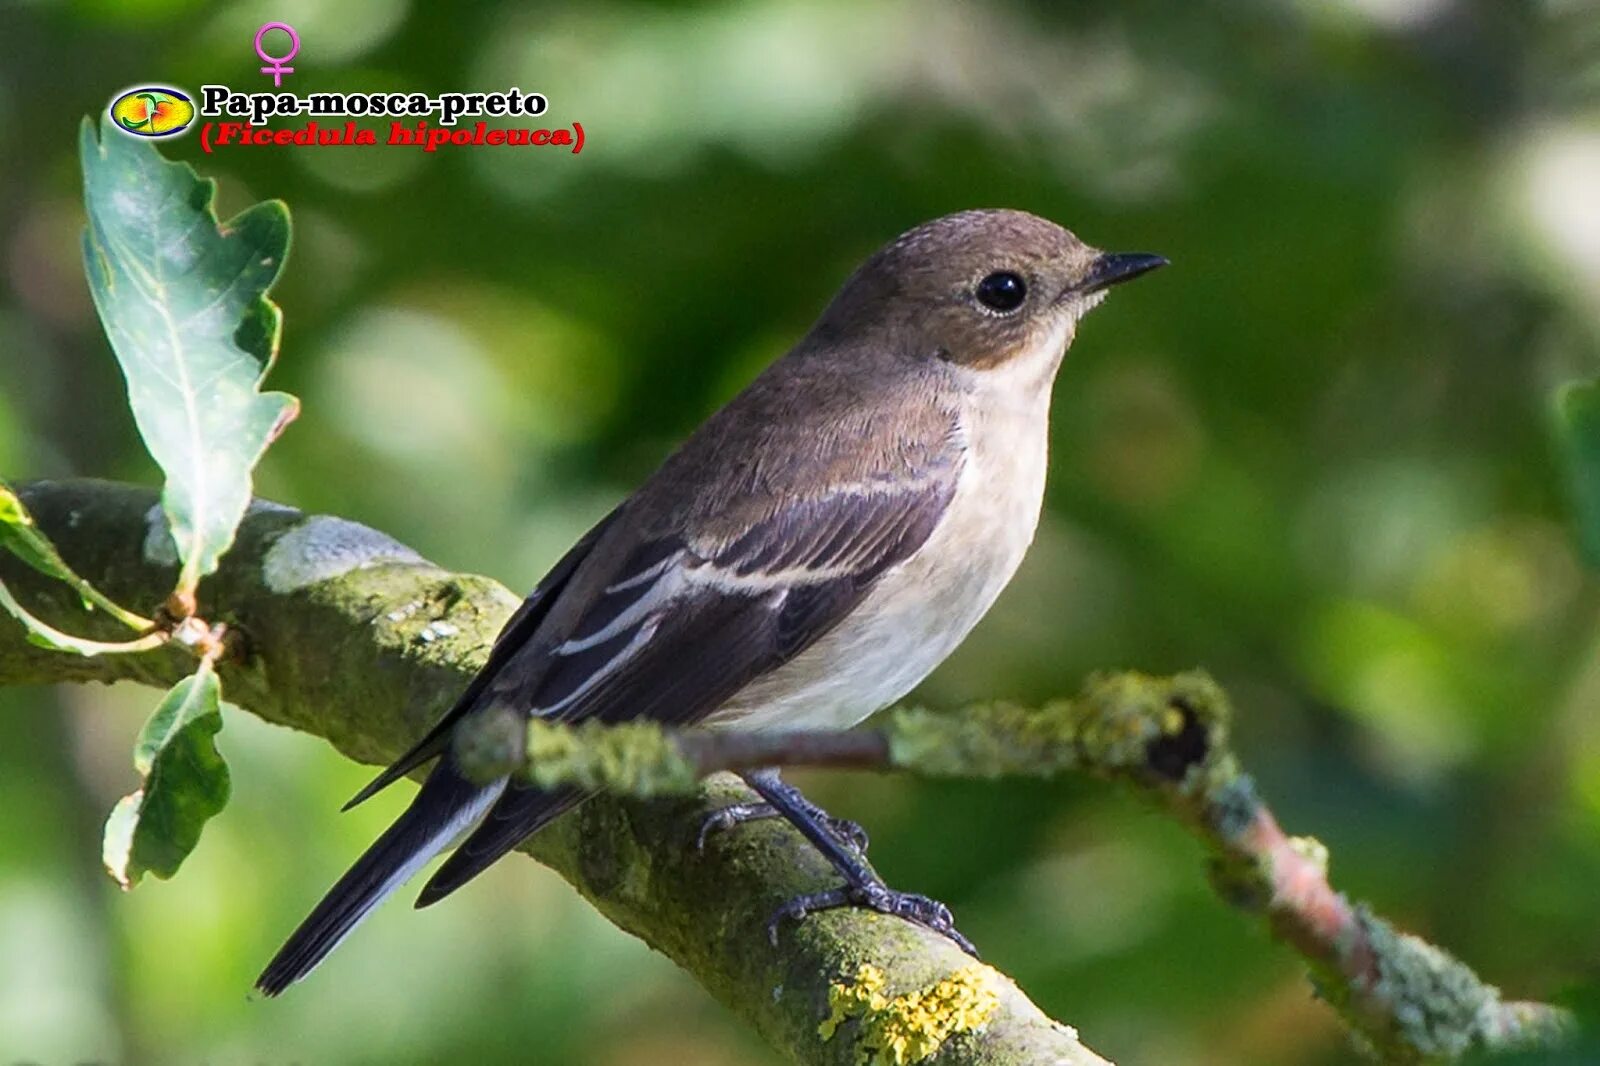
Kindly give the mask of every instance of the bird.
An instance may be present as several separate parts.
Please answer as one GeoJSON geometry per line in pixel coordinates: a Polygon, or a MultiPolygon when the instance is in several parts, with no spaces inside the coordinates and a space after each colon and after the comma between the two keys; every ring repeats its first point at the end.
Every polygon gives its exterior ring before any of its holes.
{"type": "MultiPolygon", "coordinates": [[[[1167,264],[1158,254],[1100,252],[1055,223],[1024,211],[986,208],[947,215],[914,227],[875,252],[851,274],[804,337],[691,434],[645,481],[559,560],[505,624],[484,665],[430,732],[351,800],[346,809],[433,761],[413,801],[321,900],[262,972],[256,988],[273,997],[310,973],[376,906],[439,854],[457,845],[420,891],[418,908],[446,897],[588,795],[572,787],[545,789],[512,777],[476,784],[455,765],[450,742],[463,721],[508,712],[560,722],[651,720],[670,727],[749,730],[846,730],[906,695],[963,641],[1014,575],[1035,534],[1045,489],[1051,389],[1081,320],[1114,286],[1167,264]]],[[[708,823],[724,829],[753,818],[783,816],[831,862],[843,884],[789,901],[773,921],[838,906],[861,905],[922,924],[973,950],[942,903],[889,888],[864,860],[865,836],[853,824],[829,817],[769,768],[741,775],[761,800],[713,813],[708,823]]]]}

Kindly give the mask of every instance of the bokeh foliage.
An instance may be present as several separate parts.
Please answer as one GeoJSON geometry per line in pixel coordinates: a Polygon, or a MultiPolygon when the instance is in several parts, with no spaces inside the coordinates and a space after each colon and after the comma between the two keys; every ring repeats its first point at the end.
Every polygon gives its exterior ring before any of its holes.
{"type": "MultiPolygon", "coordinates": [[[[1116,296],[1088,322],[1057,387],[1049,512],[1022,577],[964,649],[918,695],[929,704],[1067,694],[1095,667],[1210,668],[1240,702],[1239,743],[1288,826],[1329,844],[1338,882],[1451,949],[1513,994],[1547,997],[1592,980],[1600,953],[1600,594],[1580,552],[1557,435],[1556,388],[1600,372],[1600,24],[1586,0],[1227,0],[1034,3],[421,4],[373,0],[338,5],[81,0],[0,11],[0,161],[9,194],[0,202],[0,476],[103,475],[153,483],[81,275],[75,122],[136,82],[268,88],[249,40],[262,21],[287,20],[302,34],[298,89],[537,89],[591,134],[584,154],[246,149],[201,157],[194,137],[167,150],[221,179],[223,214],[273,196],[296,210],[295,258],[276,292],[287,326],[273,385],[301,396],[305,410],[257,471],[260,493],[381,527],[439,561],[525,586],[688,430],[801,332],[855,260],[910,224],[964,206],[1020,206],[1063,221],[1098,246],[1166,253],[1174,267],[1116,296]]],[[[770,1055],[668,965],[612,929],[533,863],[511,862],[437,911],[388,907],[306,987],[270,1006],[244,1000],[250,978],[303,911],[401,803],[333,814],[366,775],[316,744],[234,715],[224,736],[235,796],[177,878],[124,898],[98,868],[99,818],[134,782],[126,758],[149,694],[75,690],[0,696],[0,1058],[48,1061],[499,1061],[767,1063],[770,1055]]],[[[1297,966],[1211,899],[1186,838],[1133,803],[1092,784],[941,785],[815,774],[808,791],[873,830],[875,859],[897,885],[944,897],[989,957],[1119,1062],[1300,1065],[1353,1061],[1329,1012],[1311,1000],[1297,966]]]]}

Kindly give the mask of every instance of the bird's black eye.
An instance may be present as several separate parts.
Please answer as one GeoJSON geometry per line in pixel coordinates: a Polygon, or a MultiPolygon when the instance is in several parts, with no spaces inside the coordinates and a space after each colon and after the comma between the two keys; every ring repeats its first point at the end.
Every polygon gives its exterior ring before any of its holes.
{"type": "Polygon", "coordinates": [[[987,275],[978,283],[975,294],[979,302],[996,312],[1007,313],[1014,311],[1024,302],[1027,294],[1027,288],[1023,279],[1015,273],[1003,271],[987,275]]]}

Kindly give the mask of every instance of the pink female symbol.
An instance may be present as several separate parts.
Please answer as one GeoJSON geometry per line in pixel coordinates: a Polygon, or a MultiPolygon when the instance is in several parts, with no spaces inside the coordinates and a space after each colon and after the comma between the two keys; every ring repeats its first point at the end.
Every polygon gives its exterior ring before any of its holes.
{"type": "Polygon", "coordinates": [[[275,87],[281,87],[281,79],[283,75],[293,73],[295,68],[282,66],[286,62],[291,60],[297,55],[300,45],[300,40],[295,30],[287,24],[280,22],[268,22],[259,28],[254,38],[255,51],[262,61],[269,63],[273,66],[260,68],[260,72],[273,77],[275,87]],[[286,56],[274,57],[264,51],[263,43],[264,35],[272,30],[281,30],[288,35],[291,47],[286,56]]]}

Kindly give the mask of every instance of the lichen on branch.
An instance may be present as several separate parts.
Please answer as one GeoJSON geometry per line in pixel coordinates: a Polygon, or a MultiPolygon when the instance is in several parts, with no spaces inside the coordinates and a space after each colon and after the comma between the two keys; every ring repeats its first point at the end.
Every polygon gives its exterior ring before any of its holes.
{"type": "Polygon", "coordinates": [[[1397,929],[1330,887],[1326,851],[1316,840],[1286,836],[1231,750],[1228,729],[1232,711],[1224,691],[1202,672],[1163,678],[1124,673],[1092,677],[1081,696],[1030,710],[1007,704],[976,705],[950,714],[911,709],[891,711],[865,728],[845,733],[739,734],[700,729],[669,730],[650,723],[565,725],[496,715],[465,728],[457,753],[483,780],[514,772],[543,786],[574,785],[642,797],[691,793],[697,778],[719,770],[801,765],[893,769],[936,778],[1050,777],[1077,771],[1123,782],[1177,816],[1206,845],[1219,895],[1231,905],[1263,918],[1276,935],[1305,957],[1319,991],[1385,1063],[1451,1061],[1476,1048],[1501,1049],[1559,1043],[1572,1023],[1563,1011],[1537,1003],[1510,1003],[1450,953],[1397,929]]]}

